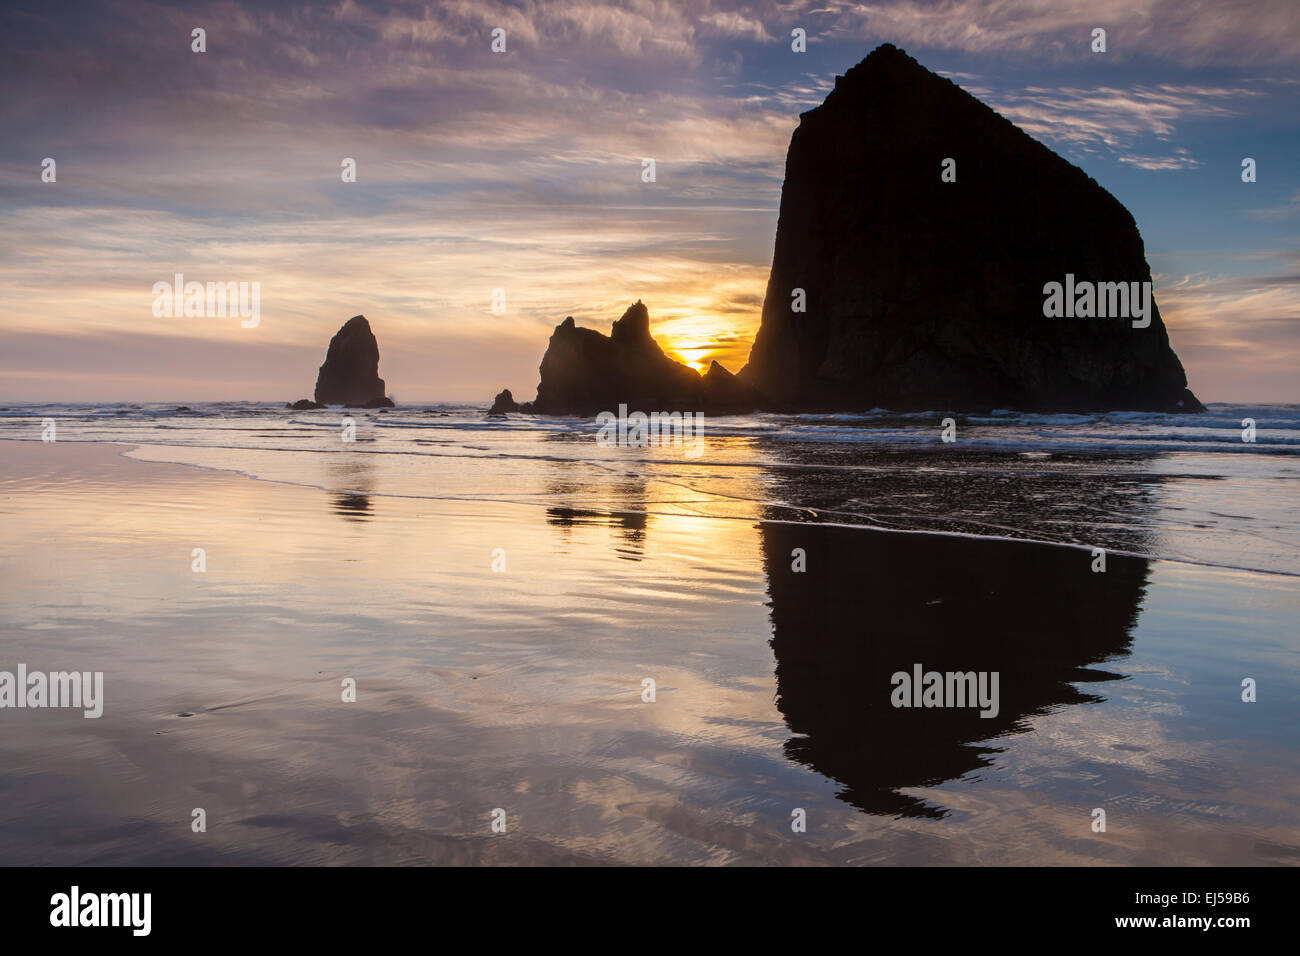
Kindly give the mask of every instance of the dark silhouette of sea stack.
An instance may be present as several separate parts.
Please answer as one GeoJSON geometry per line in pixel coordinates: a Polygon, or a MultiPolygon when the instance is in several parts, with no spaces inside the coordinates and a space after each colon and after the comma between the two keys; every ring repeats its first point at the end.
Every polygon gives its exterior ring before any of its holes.
{"type": "MultiPolygon", "coordinates": [[[[704,375],[670,358],[651,335],[648,309],[639,299],[612,325],[610,335],[579,326],[568,316],[553,332],[539,369],[540,380],[535,401],[517,406],[517,411],[553,415],[593,415],[625,404],[632,410],[696,411],[721,414],[750,411],[760,404],[761,398],[715,361],[704,375]]],[[[511,410],[503,405],[503,397],[513,400],[507,391],[498,395],[492,411],[511,410]]]]}
{"type": "Polygon", "coordinates": [[[840,78],[822,105],[803,114],[789,147],[773,261],[759,331],[741,380],[768,396],[774,407],[804,411],[872,408],[973,410],[993,408],[1051,411],[1133,410],[1200,411],[1153,300],[1149,328],[1135,328],[1125,318],[1049,318],[1044,315],[1044,285],[1052,281],[1147,282],[1152,278],[1135,220],[1122,204],[1084,173],[951,82],[930,72],[897,48],[885,43],[840,78]],[[955,182],[940,178],[945,159],[955,160],[955,182]],[[806,311],[794,311],[796,289],[804,290],[806,311]]]}
{"type": "Polygon", "coordinates": [[[503,389],[495,398],[488,414],[493,415],[499,415],[507,413],[519,412],[519,406],[509,389],[503,389]]]}
{"type": "Polygon", "coordinates": [[[385,383],[378,375],[379,352],[377,342],[365,317],[358,314],[347,321],[330,341],[325,362],[320,368],[315,388],[315,402],[321,405],[333,404],[354,407],[393,407],[393,402],[385,396],[385,383]]]}
{"type": "Polygon", "coordinates": [[[608,337],[595,330],[578,327],[571,316],[555,328],[539,369],[540,381],[532,410],[545,414],[593,414],[625,402],[632,408],[694,407],[700,385],[700,374],[668,357],[651,336],[648,309],[639,299],[612,326],[608,337]]]}

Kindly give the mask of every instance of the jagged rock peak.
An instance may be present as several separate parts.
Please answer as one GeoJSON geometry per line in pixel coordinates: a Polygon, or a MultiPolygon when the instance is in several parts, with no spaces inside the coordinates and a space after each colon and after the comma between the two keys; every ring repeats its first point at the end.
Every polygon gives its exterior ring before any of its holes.
{"type": "Polygon", "coordinates": [[[635,304],[629,307],[622,316],[613,323],[610,336],[613,341],[638,348],[651,347],[658,350],[658,346],[651,335],[648,308],[638,299],[635,304]]]}
{"type": "MultiPolygon", "coordinates": [[[[540,380],[535,401],[518,406],[520,412],[560,415],[591,415],[626,404],[629,409],[650,411],[747,411],[759,406],[758,396],[715,362],[706,377],[666,355],[650,333],[648,308],[639,299],[612,325],[610,335],[576,325],[571,316],[555,327],[539,369],[540,380]]],[[[503,392],[498,402],[509,396],[503,392]]]]}

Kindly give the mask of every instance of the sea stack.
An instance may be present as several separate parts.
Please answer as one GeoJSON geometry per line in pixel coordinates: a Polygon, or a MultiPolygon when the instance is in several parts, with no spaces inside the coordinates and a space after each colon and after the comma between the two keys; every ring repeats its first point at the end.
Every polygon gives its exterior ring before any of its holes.
{"type": "Polygon", "coordinates": [[[840,78],[822,105],[803,114],[789,146],[773,260],[759,331],[740,380],[767,395],[773,407],[801,411],[861,410],[879,407],[902,410],[1200,411],[1149,290],[1151,275],[1136,222],[1124,206],[1094,180],[948,80],[936,75],[890,44],[882,45],[840,78]],[[1051,282],[1080,295],[1092,285],[1091,299],[1055,318],[1044,314],[1051,282]],[[1147,316],[1136,315],[1137,302],[1120,303],[1120,285],[1146,295],[1147,316]],[[1107,318],[1097,315],[1103,297],[1109,306],[1107,318]]]}
{"type": "Polygon", "coordinates": [[[706,376],[670,358],[651,335],[648,309],[639,299],[614,323],[608,336],[594,330],[577,326],[571,315],[555,328],[539,368],[540,380],[535,401],[519,406],[519,411],[551,415],[594,415],[604,411],[616,411],[622,403],[631,410],[723,413],[753,410],[759,403],[759,396],[715,362],[706,376]]]}
{"type": "Polygon", "coordinates": [[[507,413],[514,413],[519,411],[519,406],[509,389],[504,389],[496,396],[492,405],[488,413],[490,415],[499,415],[507,413]]]}
{"type": "Polygon", "coordinates": [[[393,407],[393,402],[385,396],[385,383],[378,375],[379,352],[377,342],[365,317],[357,315],[348,320],[330,341],[325,362],[320,368],[315,388],[314,401],[322,405],[332,404],[353,407],[393,407]]]}

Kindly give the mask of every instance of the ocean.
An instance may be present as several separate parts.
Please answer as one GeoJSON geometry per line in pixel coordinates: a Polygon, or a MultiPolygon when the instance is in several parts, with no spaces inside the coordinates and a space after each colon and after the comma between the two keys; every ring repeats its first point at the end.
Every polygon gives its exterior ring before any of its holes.
{"type": "Polygon", "coordinates": [[[103,716],[56,708],[0,708],[0,863],[86,863],[1271,864],[1300,861],[1300,598],[1300,405],[1211,405],[1203,415],[951,413],[710,417],[700,447],[602,447],[592,420],[485,416],[482,407],[451,404],[297,412],[265,403],[193,403],[6,406],[0,410],[0,670],[103,672],[103,716]],[[899,706],[896,674],[998,674],[996,714],[961,706],[899,706]]]}

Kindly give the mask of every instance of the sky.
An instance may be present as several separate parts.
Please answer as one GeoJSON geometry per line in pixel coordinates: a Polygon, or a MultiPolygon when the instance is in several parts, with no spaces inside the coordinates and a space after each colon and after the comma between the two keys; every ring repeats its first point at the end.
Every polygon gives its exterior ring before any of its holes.
{"type": "Polygon", "coordinates": [[[487,401],[504,386],[531,400],[549,333],[566,315],[603,332],[637,298],[647,303],[655,336],[678,358],[740,370],[757,327],[773,248],[786,151],[800,113],[819,104],[841,74],[886,40],[947,76],[1088,173],[1132,211],[1144,239],[1160,310],[1193,389],[1203,401],[1300,403],[1300,4],[1290,0],[911,0],[728,3],[697,0],[257,3],[62,2],[7,0],[0,21],[0,401],[289,401],[310,396],[329,338],[352,315],[365,313],[380,343],[380,373],[395,401],[487,401]],[[188,281],[259,283],[259,324],[246,329],[237,316],[155,316],[154,285],[179,273],[188,281]],[[1241,181],[1244,157],[1256,160],[1256,182],[1241,181]],[[1093,52],[1092,31],[1106,29],[1106,53],[1093,52]],[[806,53],[792,50],[793,29],[806,31],[806,53]],[[343,160],[355,160],[356,182],[343,182],[343,160]],[[195,28],[204,29],[206,52],[193,52],[195,28]],[[655,160],[655,182],[643,181],[644,159],[655,160]],[[505,52],[493,52],[493,30],[504,30],[505,52]],[[44,159],[54,159],[54,182],[42,180],[44,159]]]}

